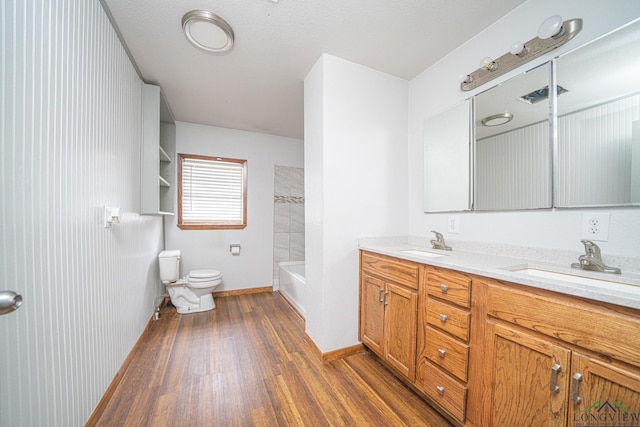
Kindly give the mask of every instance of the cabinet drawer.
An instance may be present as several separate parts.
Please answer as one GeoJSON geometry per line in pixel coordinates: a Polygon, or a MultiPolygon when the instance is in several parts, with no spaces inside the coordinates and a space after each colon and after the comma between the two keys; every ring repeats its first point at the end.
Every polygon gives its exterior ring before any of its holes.
{"type": "Polygon", "coordinates": [[[466,401],[467,387],[463,386],[440,369],[423,358],[418,368],[418,375],[422,391],[438,405],[449,413],[457,420],[464,424],[466,415],[466,401]]]}
{"type": "Polygon", "coordinates": [[[431,298],[427,296],[426,307],[426,322],[430,325],[435,326],[467,342],[469,339],[470,317],[470,313],[467,311],[431,298]]]}
{"type": "Polygon", "coordinates": [[[471,280],[466,276],[456,273],[444,270],[429,270],[427,273],[427,290],[428,294],[435,296],[466,308],[470,308],[470,290],[471,280]]]}
{"type": "Polygon", "coordinates": [[[488,282],[487,293],[487,311],[488,315],[523,327],[537,332],[593,351],[598,353],[640,367],[640,333],[640,318],[601,305],[572,300],[568,297],[541,291],[535,293],[488,282]]]}
{"type": "Polygon", "coordinates": [[[445,334],[429,326],[426,329],[426,342],[424,354],[430,361],[444,369],[456,377],[463,381],[467,381],[468,362],[469,346],[458,341],[445,334]]]}
{"type": "Polygon", "coordinates": [[[361,259],[361,265],[363,270],[369,273],[396,283],[402,284],[413,289],[418,289],[420,265],[409,261],[405,261],[381,255],[374,255],[363,251],[361,259]]]}

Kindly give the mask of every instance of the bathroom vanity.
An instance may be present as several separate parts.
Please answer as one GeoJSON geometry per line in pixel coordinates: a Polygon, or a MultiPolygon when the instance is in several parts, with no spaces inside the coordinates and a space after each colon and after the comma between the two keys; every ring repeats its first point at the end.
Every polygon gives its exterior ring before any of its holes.
{"type": "Polygon", "coordinates": [[[407,245],[360,244],[360,340],[407,383],[457,424],[468,426],[542,425],[559,426],[587,425],[605,411],[615,425],[639,425],[640,408],[640,277],[632,275],[605,275],[601,284],[598,274],[575,272],[578,281],[586,279],[585,283],[573,283],[561,273],[542,277],[532,275],[532,266],[521,260],[476,254],[439,251],[407,245]]]}

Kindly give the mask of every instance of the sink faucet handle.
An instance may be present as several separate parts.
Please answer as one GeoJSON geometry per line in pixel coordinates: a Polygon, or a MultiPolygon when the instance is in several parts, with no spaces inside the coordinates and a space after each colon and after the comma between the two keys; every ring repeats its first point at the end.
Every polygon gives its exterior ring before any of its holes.
{"type": "Polygon", "coordinates": [[[434,233],[436,238],[438,242],[443,242],[444,240],[444,238],[442,234],[434,230],[431,230],[432,233],[434,233]]]}
{"type": "Polygon", "coordinates": [[[598,245],[592,241],[588,240],[581,240],[581,243],[583,243],[585,250],[586,255],[592,256],[596,258],[601,259],[601,251],[598,245]]]}

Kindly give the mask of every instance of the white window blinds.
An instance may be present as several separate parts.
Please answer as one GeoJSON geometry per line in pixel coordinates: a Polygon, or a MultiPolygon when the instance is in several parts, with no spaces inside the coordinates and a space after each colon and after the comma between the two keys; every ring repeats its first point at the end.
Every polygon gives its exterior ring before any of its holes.
{"type": "Polygon", "coordinates": [[[214,157],[190,156],[180,154],[180,197],[181,209],[179,209],[179,226],[200,225],[204,226],[211,225],[230,226],[245,225],[246,211],[245,183],[246,161],[233,159],[223,159],[214,157]]]}

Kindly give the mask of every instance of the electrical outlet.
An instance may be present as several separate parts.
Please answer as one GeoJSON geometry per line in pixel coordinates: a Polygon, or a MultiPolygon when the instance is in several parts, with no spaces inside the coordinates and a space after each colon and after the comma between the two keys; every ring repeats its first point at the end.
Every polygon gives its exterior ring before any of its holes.
{"type": "Polygon", "coordinates": [[[582,213],[582,225],[581,238],[583,239],[599,241],[608,241],[608,234],[610,213],[582,213]]]}
{"type": "Polygon", "coordinates": [[[455,234],[459,234],[460,232],[460,216],[456,215],[452,215],[448,217],[448,221],[447,230],[450,233],[455,234]]]}

